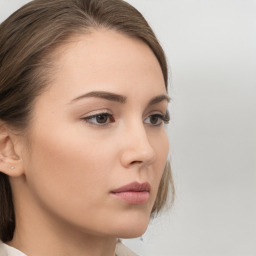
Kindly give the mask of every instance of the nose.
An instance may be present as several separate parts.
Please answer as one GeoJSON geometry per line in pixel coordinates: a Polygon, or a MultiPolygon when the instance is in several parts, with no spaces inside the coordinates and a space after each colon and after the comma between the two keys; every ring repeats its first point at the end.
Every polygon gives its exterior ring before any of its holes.
{"type": "Polygon", "coordinates": [[[121,158],[121,164],[126,168],[128,168],[135,165],[144,166],[148,166],[152,164],[155,160],[156,158],[156,152],[155,150],[150,143],[149,137],[143,124],[141,125],[135,125],[126,129],[123,135],[122,143],[121,158]]]}

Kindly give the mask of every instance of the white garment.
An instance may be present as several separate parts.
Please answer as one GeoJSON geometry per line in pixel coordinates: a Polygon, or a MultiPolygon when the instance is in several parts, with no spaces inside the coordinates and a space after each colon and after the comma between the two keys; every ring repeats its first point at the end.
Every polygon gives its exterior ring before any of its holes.
{"type": "Polygon", "coordinates": [[[116,246],[116,250],[115,255],[118,256],[139,256],[133,252],[128,248],[125,246],[119,241],[118,241],[116,246]]]}
{"type": "MultiPolygon", "coordinates": [[[[8,245],[0,241],[0,256],[26,256],[25,254],[15,248],[8,245]]],[[[122,242],[117,242],[116,251],[116,256],[139,256],[135,254],[121,243],[122,242]]]]}
{"type": "Polygon", "coordinates": [[[7,244],[0,242],[0,256],[26,256],[25,254],[13,247],[7,245],[7,244]]]}

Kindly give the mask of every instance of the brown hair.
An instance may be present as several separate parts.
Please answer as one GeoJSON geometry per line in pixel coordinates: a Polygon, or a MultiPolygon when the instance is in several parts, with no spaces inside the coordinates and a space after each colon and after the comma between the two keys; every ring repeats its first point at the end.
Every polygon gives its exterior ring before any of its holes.
{"type": "MultiPolygon", "coordinates": [[[[28,123],[35,99],[46,87],[51,77],[51,53],[59,46],[65,44],[72,35],[88,33],[90,30],[102,27],[108,29],[112,29],[131,37],[137,38],[145,42],[151,49],[155,55],[161,67],[167,90],[168,82],[168,73],[166,59],[163,51],[154,33],[142,15],[133,7],[124,1],[119,0],[34,0],[19,9],[0,25],[0,121],[20,131],[24,131],[28,123]]],[[[0,239],[5,242],[12,239],[15,226],[15,217],[10,184],[7,176],[0,172],[0,239]]],[[[174,194],[170,165],[167,163],[160,185],[156,201],[152,210],[152,214],[159,212],[166,203],[168,196],[168,190],[170,183],[172,186],[172,193],[174,194]]]]}

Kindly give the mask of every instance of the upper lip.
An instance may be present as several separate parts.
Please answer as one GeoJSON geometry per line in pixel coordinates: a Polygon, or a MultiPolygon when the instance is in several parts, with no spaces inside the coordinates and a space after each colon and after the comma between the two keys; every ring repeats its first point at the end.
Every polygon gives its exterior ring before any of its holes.
{"type": "Polygon", "coordinates": [[[110,192],[114,193],[129,192],[150,192],[151,187],[149,183],[148,182],[142,183],[135,182],[128,184],[116,189],[110,192]]]}

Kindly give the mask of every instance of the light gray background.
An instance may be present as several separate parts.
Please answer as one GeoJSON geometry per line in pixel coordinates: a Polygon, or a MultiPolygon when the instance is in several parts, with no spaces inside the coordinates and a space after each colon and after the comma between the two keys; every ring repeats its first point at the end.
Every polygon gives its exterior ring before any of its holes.
{"type": "MultiPolygon", "coordinates": [[[[166,52],[171,69],[171,78],[170,95],[173,99],[170,107],[172,120],[169,128],[171,159],[177,194],[174,207],[152,221],[144,238],[123,241],[142,256],[256,256],[256,250],[256,0],[127,0],[142,12],[154,29],[160,40],[166,52]]],[[[28,1],[22,0],[0,0],[0,21],[4,20],[9,14],[28,1]]]]}

